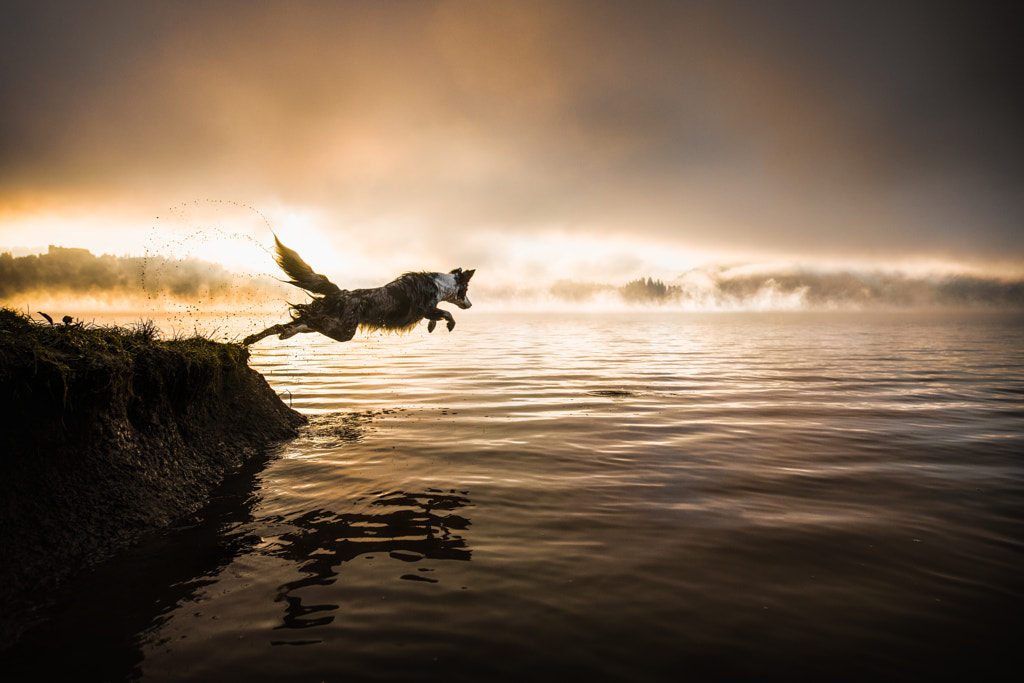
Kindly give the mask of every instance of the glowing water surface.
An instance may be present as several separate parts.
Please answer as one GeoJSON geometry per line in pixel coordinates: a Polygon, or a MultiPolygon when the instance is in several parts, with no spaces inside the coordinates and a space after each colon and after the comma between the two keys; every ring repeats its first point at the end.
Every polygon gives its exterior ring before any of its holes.
{"type": "Polygon", "coordinates": [[[312,419],[301,435],[237,478],[195,524],[164,535],[101,568],[71,611],[87,623],[54,628],[41,647],[83,647],[78,666],[143,680],[394,680],[398,681],[699,680],[731,677],[834,679],[935,674],[977,675],[1006,661],[1021,620],[1024,500],[1024,319],[997,315],[682,314],[498,315],[464,311],[454,332],[362,337],[343,345],[312,335],[260,343],[250,361],[284,400],[312,419]],[[110,655],[97,655],[89,631],[117,644],[110,655]]]}

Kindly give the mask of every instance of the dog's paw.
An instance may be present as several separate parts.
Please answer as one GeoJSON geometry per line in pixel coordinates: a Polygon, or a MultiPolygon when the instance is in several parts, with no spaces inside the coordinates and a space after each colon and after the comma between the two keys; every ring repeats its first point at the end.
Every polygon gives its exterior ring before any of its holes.
{"type": "Polygon", "coordinates": [[[449,332],[452,331],[455,326],[455,321],[450,319],[447,323],[447,328],[449,332]]]}
{"type": "Polygon", "coordinates": [[[433,332],[436,326],[436,321],[434,320],[430,320],[427,327],[428,333],[433,332]]]}

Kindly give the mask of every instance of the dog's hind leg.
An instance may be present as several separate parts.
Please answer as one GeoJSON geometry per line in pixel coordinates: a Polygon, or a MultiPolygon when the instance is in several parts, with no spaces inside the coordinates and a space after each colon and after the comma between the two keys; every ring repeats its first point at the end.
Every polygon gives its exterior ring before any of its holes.
{"type": "Polygon", "coordinates": [[[269,327],[261,332],[246,337],[243,341],[243,345],[248,346],[274,334],[278,334],[280,339],[286,339],[301,332],[309,332],[313,331],[304,324],[295,321],[285,324],[279,324],[269,327]]]}
{"type": "Polygon", "coordinates": [[[279,324],[267,328],[261,332],[246,336],[242,342],[244,346],[249,346],[267,337],[280,332],[284,329],[284,325],[279,324]]]}
{"type": "Polygon", "coordinates": [[[340,318],[335,318],[326,316],[315,321],[315,330],[336,341],[345,342],[352,339],[359,326],[360,319],[358,302],[353,302],[348,305],[340,318]]]}
{"type": "Polygon", "coordinates": [[[289,325],[283,326],[286,328],[279,335],[279,339],[284,340],[301,333],[311,333],[316,331],[303,322],[297,321],[289,325]]]}

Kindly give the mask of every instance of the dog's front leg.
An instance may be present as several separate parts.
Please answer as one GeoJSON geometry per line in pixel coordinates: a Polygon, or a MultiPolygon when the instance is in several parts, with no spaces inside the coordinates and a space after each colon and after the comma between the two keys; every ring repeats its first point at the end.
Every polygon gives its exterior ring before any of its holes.
{"type": "Polygon", "coordinates": [[[428,332],[433,332],[437,321],[443,319],[447,320],[447,328],[449,332],[454,328],[455,322],[453,317],[450,312],[435,307],[433,310],[429,311],[425,317],[429,320],[428,327],[428,332]]]}

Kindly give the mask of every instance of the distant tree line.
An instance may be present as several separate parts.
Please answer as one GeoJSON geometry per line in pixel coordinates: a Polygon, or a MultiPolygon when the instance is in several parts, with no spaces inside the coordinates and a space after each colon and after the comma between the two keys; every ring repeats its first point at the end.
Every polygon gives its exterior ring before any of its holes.
{"type": "Polygon", "coordinates": [[[233,275],[222,266],[192,258],[179,260],[156,256],[141,257],[104,255],[96,256],[85,249],[51,246],[46,254],[13,257],[9,252],[0,253],[0,298],[6,298],[26,292],[71,292],[85,294],[104,292],[136,294],[146,291],[178,297],[192,296],[202,292],[212,293],[227,292],[233,281],[233,275]]]}
{"type": "Polygon", "coordinates": [[[626,301],[637,303],[651,302],[662,303],[680,296],[682,292],[680,287],[668,285],[661,281],[648,278],[642,278],[629,282],[619,289],[621,295],[626,301]]]}
{"type": "Polygon", "coordinates": [[[597,299],[606,295],[617,295],[627,302],[640,304],[649,303],[664,303],[679,298],[682,294],[682,288],[668,285],[661,281],[648,277],[638,279],[617,287],[609,284],[568,280],[559,280],[551,285],[549,291],[552,296],[565,301],[581,303],[597,299]]]}
{"type": "Polygon", "coordinates": [[[784,299],[784,305],[823,309],[842,308],[896,307],[901,308],[923,307],[962,308],[987,307],[1024,309],[1024,280],[966,275],[952,275],[933,277],[914,277],[901,273],[837,271],[819,272],[798,270],[732,274],[706,270],[686,272],[674,285],[649,277],[636,279],[618,287],[591,282],[560,281],[551,286],[550,293],[559,299],[575,302],[587,302],[607,293],[618,294],[626,303],[642,305],[682,303],[691,306],[723,307],[766,306],[780,305],[778,299],[784,299]]]}

